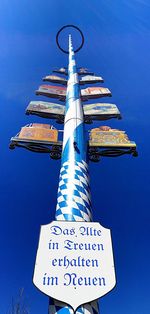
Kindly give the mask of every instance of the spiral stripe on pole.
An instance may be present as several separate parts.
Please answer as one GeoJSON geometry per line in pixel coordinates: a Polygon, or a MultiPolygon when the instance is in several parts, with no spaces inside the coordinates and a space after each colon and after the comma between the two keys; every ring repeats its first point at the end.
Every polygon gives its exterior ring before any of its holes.
{"type": "MultiPolygon", "coordinates": [[[[69,36],[69,55],[68,78],[66,100],[66,106],[64,128],[63,149],[58,191],[56,214],[56,220],[77,221],[92,221],[91,205],[91,201],[89,180],[88,165],[86,161],[86,143],[84,127],[83,110],[82,103],[81,105],[80,89],[79,85],[75,59],[72,45],[71,36],[69,36]]],[[[57,300],[50,299],[49,308],[49,314],[73,314],[74,312],[70,306],[57,300]]],[[[98,314],[98,301],[93,301],[78,308],[75,312],[77,314],[98,314]]]]}

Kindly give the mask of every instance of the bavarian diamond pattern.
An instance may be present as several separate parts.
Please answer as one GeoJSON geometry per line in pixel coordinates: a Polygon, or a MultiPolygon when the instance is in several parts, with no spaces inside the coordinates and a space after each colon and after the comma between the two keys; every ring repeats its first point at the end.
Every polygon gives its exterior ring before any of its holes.
{"type": "Polygon", "coordinates": [[[70,176],[68,169],[69,166],[69,162],[65,162],[62,166],[60,172],[60,179],[59,183],[57,203],[56,212],[56,219],[59,220],[83,221],[91,221],[92,217],[91,212],[91,203],[90,190],[89,181],[88,168],[86,162],[82,161],[82,162],[75,161],[75,169],[72,183],[71,183],[73,188],[72,193],[72,198],[70,202],[70,198],[68,201],[68,186],[70,182],[68,184],[69,178],[69,174],[70,176]]]}
{"type": "Polygon", "coordinates": [[[74,312],[72,308],[68,305],[60,301],[54,299],[50,299],[49,302],[49,314],[57,314],[55,313],[62,314],[97,314],[99,311],[98,303],[97,300],[96,300],[92,302],[87,303],[89,304],[84,304],[84,305],[80,307],[74,312]]]}

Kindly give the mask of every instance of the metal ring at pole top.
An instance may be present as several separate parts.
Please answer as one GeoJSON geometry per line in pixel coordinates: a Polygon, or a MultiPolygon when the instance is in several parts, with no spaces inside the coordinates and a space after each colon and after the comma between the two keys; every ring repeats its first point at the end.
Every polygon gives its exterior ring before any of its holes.
{"type": "Polygon", "coordinates": [[[79,30],[79,32],[81,36],[81,45],[77,48],[79,49],[74,50],[74,53],[76,53],[83,47],[84,41],[84,37],[82,32],[77,26],[71,25],[66,25],[62,27],[57,33],[56,37],[56,41],[57,45],[61,51],[67,54],[69,54],[69,52],[61,47],[59,43],[59,36],[62,31],[66,28],[70,27],[75,28],[78,32],[79,30]]]}

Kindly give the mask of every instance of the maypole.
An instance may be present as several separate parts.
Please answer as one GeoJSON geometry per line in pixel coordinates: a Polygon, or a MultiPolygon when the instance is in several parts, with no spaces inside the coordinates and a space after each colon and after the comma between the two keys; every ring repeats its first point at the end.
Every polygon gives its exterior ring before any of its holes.
{"type": "MultiPolygon", "coordinates": [[[[56,219],[62,221],[64,220],[69,221],[90,221],[92,220],[90,191],[87,159],[87,144],[85,136],[84,124],[83,107],[81,102],[80,89],[76,64],[75,57],[72,45],[71,34],[69,37],[69,56],[68,77],[66,97],[65,117],[64,126],[64,132],[62,156],[62,163],[60,173],[58,193],[56,212],[56,219]]],[[[61,311],[68,313],[74,313],[71,307],[54,299],[50,299],[49,310],[49,314],[58,312],[61,314],[61,311]]],[[[90,313],[98,313],[98,302],[94,301],[80,307],[76,312],[83,313],[89,312],[90,313]]]]}
{"type": "Polygon", "coordinates": [[[89,183],[88,166],[86,160],[86,143],[84,127],[83,108],[81,103],[80,90],[77,71],[76,66],[75,58],[71,41],[71,35],[69,41],[69,55],[68,78],[66,97],[65,117],[64,124],[63,151],[62,149],[62,163],[60,172],[60,176],[58,194],[56,213],[56,220],[83,221],[91,221],[91,207],[90,192],[89,183]]]}
{"type": "Polygon", "coordinates": [[[49,297],[49,314],[62,314],[85,313],[94,314],[98,313],[98,299],[113,289],[116,283],[110,230],[104,227],[97,222],[92,222],[92,216],[88,165],[88,161],[97,162],[103,157],[117,157],[128,153],[137,157],[136,144],[129,140],[125,132],[117,129],[112,129],[108,126],[101,126],[90,131],[90,139],[86,140],[84,125],[86,123],[90,124],[95,120],[101,121],[116,118],[121,119],[121,115],[115,104],[107,103],[82,104],[86,101],[112,95],[108,88],[98,87],[80,89],[80,85],[103,82],[102,78],[91,73],[85,68],[76,68],[75,53],[83,47],[84,37],[78,26],[68,25],[61,28],[56,37],[58,46],[61,50],[69,55],[68,71],[63,67],[52,72],[68,75],[68,79],[55,75],[49,75],[43,78],[44,81],[66,85],[68,88],[51,85],[41,85],[35,94],[53,98],[65,103],[65,105],[41,101],[31,101],[27,108],[26,113],[40,116],[49,119],[55,119],[59,123],[64,123],[63,142],[59,139],[60,132],[50,124],[31,123],[21,128],[21,130],[15,137],[11,138],[10,148],[22,147],[34,152],[49,153],[52,159],[61,159],[61,163],[55,221],[41,227],[33,279],[35,286],[49,297]],[[79,31],[82,39],[80,46],[74,53],[71,35],[69,35],[69,51],[63,50],[59,43],[59,35],[66,27],[72,27],[79,31]]]}

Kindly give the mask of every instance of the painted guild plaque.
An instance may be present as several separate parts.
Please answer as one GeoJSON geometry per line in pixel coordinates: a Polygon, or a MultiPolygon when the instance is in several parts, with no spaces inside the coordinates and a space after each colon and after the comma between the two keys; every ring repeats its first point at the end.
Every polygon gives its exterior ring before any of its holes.
{"type": "Polygon", "coordinates": [[[100,87],[89,87],[85,89],[81,89],[81,95],[82,97],[97,98],[105,96],[111,96],[111,93],[109,89],[108,88],[100,87]]]}
{"type": "Polygon", "coordinates": [[[67,75],[67,71],[65,67],[62,67],[60,68],[52,71],[55,73],[61,73],[67,75]]]}
{"type": "Polygon", "coordinates": [[[94,73],[89,71],[87,68],[82,67],[78,69],[78,74],[81,75],[85,75],[83,74],[90,75],[94,75],[94,73]]]}
{"type": "Polygon", "coordinates": [[[108,126],[100,126],[99,128],[95,128],[91,130],[90,135],[90,140],[89,142],[92,147],[92,145],[97,146],[120,146],[124,147],[136,146],[136,144],[132,141],[130,141],[125,131],[114,129],[112,129],[108,126]]]}
{"type": "Polygon", "coordinates": [[[45,77],[44,76],[43,81],[48,81],[56,83],[54,82],[58,83],[61,83],[67,85],[67,80],[65,78],[53,75],[49,75],[45,77]]]}
{"type": "Polygon", "coordinates": [[[44,90],[47,90],[51,92],[53,95],[53,93],[66,95],[66,88],[64,87],[56,86],[46,85],[42,85],[39,87],[39,91],[40,89],[44,90]]]}
{"type": "Polygon", "coordinates": [[[54,103],[47,102],[41,101],[31,101],[28,106],[26,112],[36,112],[38,113],[43,112],[43,113],[58,115],[56,114],[63,115],[64,115],[65,107],[62,105],[54,103]]]}
{"type": "Polygon", "coordinates": [[[36,287],[45,294],[53,298],[69,304],[74,310],[81,305],[92,301],[101,297],[113,289],[116,283],[115,276],[113,256],[110,230],[103,227],[98,223],[80,222],[67,222],[53,221],[51,224],[41,226],[39,245],[37,252],[33,281],[36,287]]]}
{"type": "Polygon", "coordinates": [[[99,82],[103,82],[103,78],[98,76],[88,75],[84,76],[80,79],[80,84],[83,84],[81,83],[86,84],[95,83],[99,82]]]}
{"type": "Polygon", "coordinates": [[[85,116],[86,115],[94,115],[92,116],[99,115],[120,115],[120,113],[116,105],[115,104],[103,103],[94,103],[96,104],[92,104],[84,105],[83,107],[85,116]]]}
{"type": "Polygon", "coordinates": [[[22,127],[18,137],[21,139],[23,139],[30,140],[28,139],[35,140],[39,140],[46,141],[57,142],[58,138],[58,131],[55,129],[51,129],[51,126],[47,124],[37,124],[35,123],[31,125],[33,126],[26,126],[22,127]]]}
{"type": "Polygon", "coordinates": [[[41,95],[54,98],[59,98],[59,99],[64,101],[66,97],[66,89],[65,87],[55,86],[45,85],[41,85],[37,91],[36,89],[36,95],[41,95]]]}

